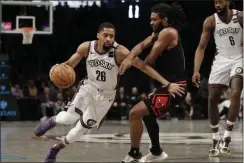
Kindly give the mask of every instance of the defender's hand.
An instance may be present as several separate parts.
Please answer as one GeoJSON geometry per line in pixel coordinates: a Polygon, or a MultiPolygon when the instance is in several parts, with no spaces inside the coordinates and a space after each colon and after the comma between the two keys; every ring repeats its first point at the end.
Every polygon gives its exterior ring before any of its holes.
{"type": "Polygon", "coordinates": [[[173,97],[175,97],[175,94],[179,95],[181,98],[184,93],[185,95],[185,89],[182,87],[187,85],[186,84],[182,84],[170,83],[168,87],[168,91],[170,92],[173,97]]]}
{"type": "Polygon", "coordinates": [[[192,81],[197,88],[199,88],[200,84],[200,73],[198,72],[194,72],[192,79],[192,81]]]}

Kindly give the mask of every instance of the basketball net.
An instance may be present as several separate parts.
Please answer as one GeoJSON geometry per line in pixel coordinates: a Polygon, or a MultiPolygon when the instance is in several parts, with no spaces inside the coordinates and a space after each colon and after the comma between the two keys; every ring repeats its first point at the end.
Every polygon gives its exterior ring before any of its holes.
{"type": "Polygon", "coordinates": [[[33,37],[36,30],[35,28],[31,27],[23,27],[25,28],[21,28],[22,36],[23,34],[23,39],[22,44],[32,44],[33,37]]]}

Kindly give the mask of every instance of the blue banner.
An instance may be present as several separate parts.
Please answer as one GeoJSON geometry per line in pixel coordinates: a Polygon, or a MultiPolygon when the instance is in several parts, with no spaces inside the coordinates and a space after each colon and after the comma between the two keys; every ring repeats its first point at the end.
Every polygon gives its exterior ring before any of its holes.
{"type": "Polygon", "coordinates": [[[6,55],[0,55],[0,113],[1,121],[5,121],[3,120],[10,121],[16,121],[20,120],[19,109],[18,104],[17,106],[17,101],[13,95],[12,97],[11,89],[9,83],[9,71],[8,56],[6,55]]]}

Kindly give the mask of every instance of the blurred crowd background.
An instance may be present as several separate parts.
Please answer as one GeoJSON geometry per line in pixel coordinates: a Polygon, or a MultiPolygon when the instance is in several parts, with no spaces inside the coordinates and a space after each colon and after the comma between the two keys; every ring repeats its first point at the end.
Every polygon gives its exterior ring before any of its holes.
{"type": "MultiPolygon", "coordinates": [[[[58,3],[54,10],[54,30],[52,35],[35,35],[31,45],[22,45],[22,35],[1,35],[1,55],[8,55],[9,59],[9,86],[11,93],[15,98],[22,114],[27,114],[31,111],[33,115],[22,116],[22,120],[43,120],[58,113],[59,111],[68,109],[65,106],[73,97],[79,86],[79,81],[86,76],[85,62],[83,61],[75,68],[77,79],[75,84],[70,89],[59,89],[52,84],[49,79],[49,71],[52,65],[66,61],[76,50],[80,43],[88,40],[92,40],[96,39],[97,28],[101,23],[106,21],[114,24],[116,28],[116,41],[131,50],[135,45],[152,33],[150,25],[150,8],[157,3],[166,1],[152,0],[151,1],[145,0],[103,0],[98,6],[95,2],[92,6],[87,5],[83,5],[77,8],[70,7],[67,2],[58,3]],[[28,111],[24,110],[28,108],[28,111]]],[[[208,78],[212,62],[215,52],[215,45],[213,39],[210,40],[201,69],[201,85],[199,89],[195,88],[191,82],[191,77],[193,72],[194,56],[199,40],[204,19],[215,12],[214,5],[214,1],[178,1],[184,9],[187,19],[184,27],[180,33],[183,43],[186,60],[186,76],[188,80],[188,91],[185,101],[180,105],[173,108],[165,119],[207,119],[208,78]]],[[[128,113],[132,106],[145,97],[155,88],[152,79],[138,70],[132,67],[122,77],[116,100],[106,118],[120,120],[128,119],[128,113]]],[[[46,11],[46,7],[28,8],[16,7],[13,9],[6,7],[3,10],[3,21],[14,21],[16,15],[20,15],[27,11],[30,13],[35,13],[37,21],[37,27],[41,28],[45,26],[44,19],[46,11]]],[[[229,92],[225,92],[222,96],[219,106],[221,117],[224,120],[228,111],[229,103],[229,92]]],[[[236,9],[243,10],[243,1],[232,1],[236,9]]],[[[150,48],[139,56],[143,60],[150,51],[150,48]]],[[[242,110],[241,108],[239,118],[242,118],[242,110]]],[[[167,1],[170,5],[173,1],[167,1]]]]}

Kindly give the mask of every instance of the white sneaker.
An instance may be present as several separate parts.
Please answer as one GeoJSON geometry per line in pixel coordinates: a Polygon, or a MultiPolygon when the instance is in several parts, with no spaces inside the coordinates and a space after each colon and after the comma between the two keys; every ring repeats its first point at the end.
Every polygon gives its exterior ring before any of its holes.
{"type": "Polygon", "coordinates": [[[222,144],[220,148],[220,151],[221,155],[228,156],[231,154],[230,148],[229,145],[231,141],[231,137],[226,137],[228,138],[224,138],[222,141],[222,144]]]}
{"type": "Polygon", "coordinates": [[[43,116],[40,120],[42,122],[46,121],[48,118],[47,116],[43,116]]]}
{"type": "Polygon", "coordinates": [[[168,157],[168,153],[167,155],[164,151],[160,154],[162,155],[156,156],[154,155],[150,152],[146,155],[142,157],[139,161],[140,162],[160,162],[164,160],[168,157]]]}
{"type": "Polygon", "coordinates": [[[219,156],[220,152],[220,149],[221,145],[222,145],[220,140],[217,140],[213,139],[212,142],[213,140],[212,145],[212,146],[210,150],[209,151],[209,157],[215,157],[219,156]]]}
{"type": "Polygon", "coordinates": [[[139,162],[139,160],[132,157],[133,156],[127,155],[126,155],[125,159],[121,162],[124,163],[134,163],[139,162]]]}

